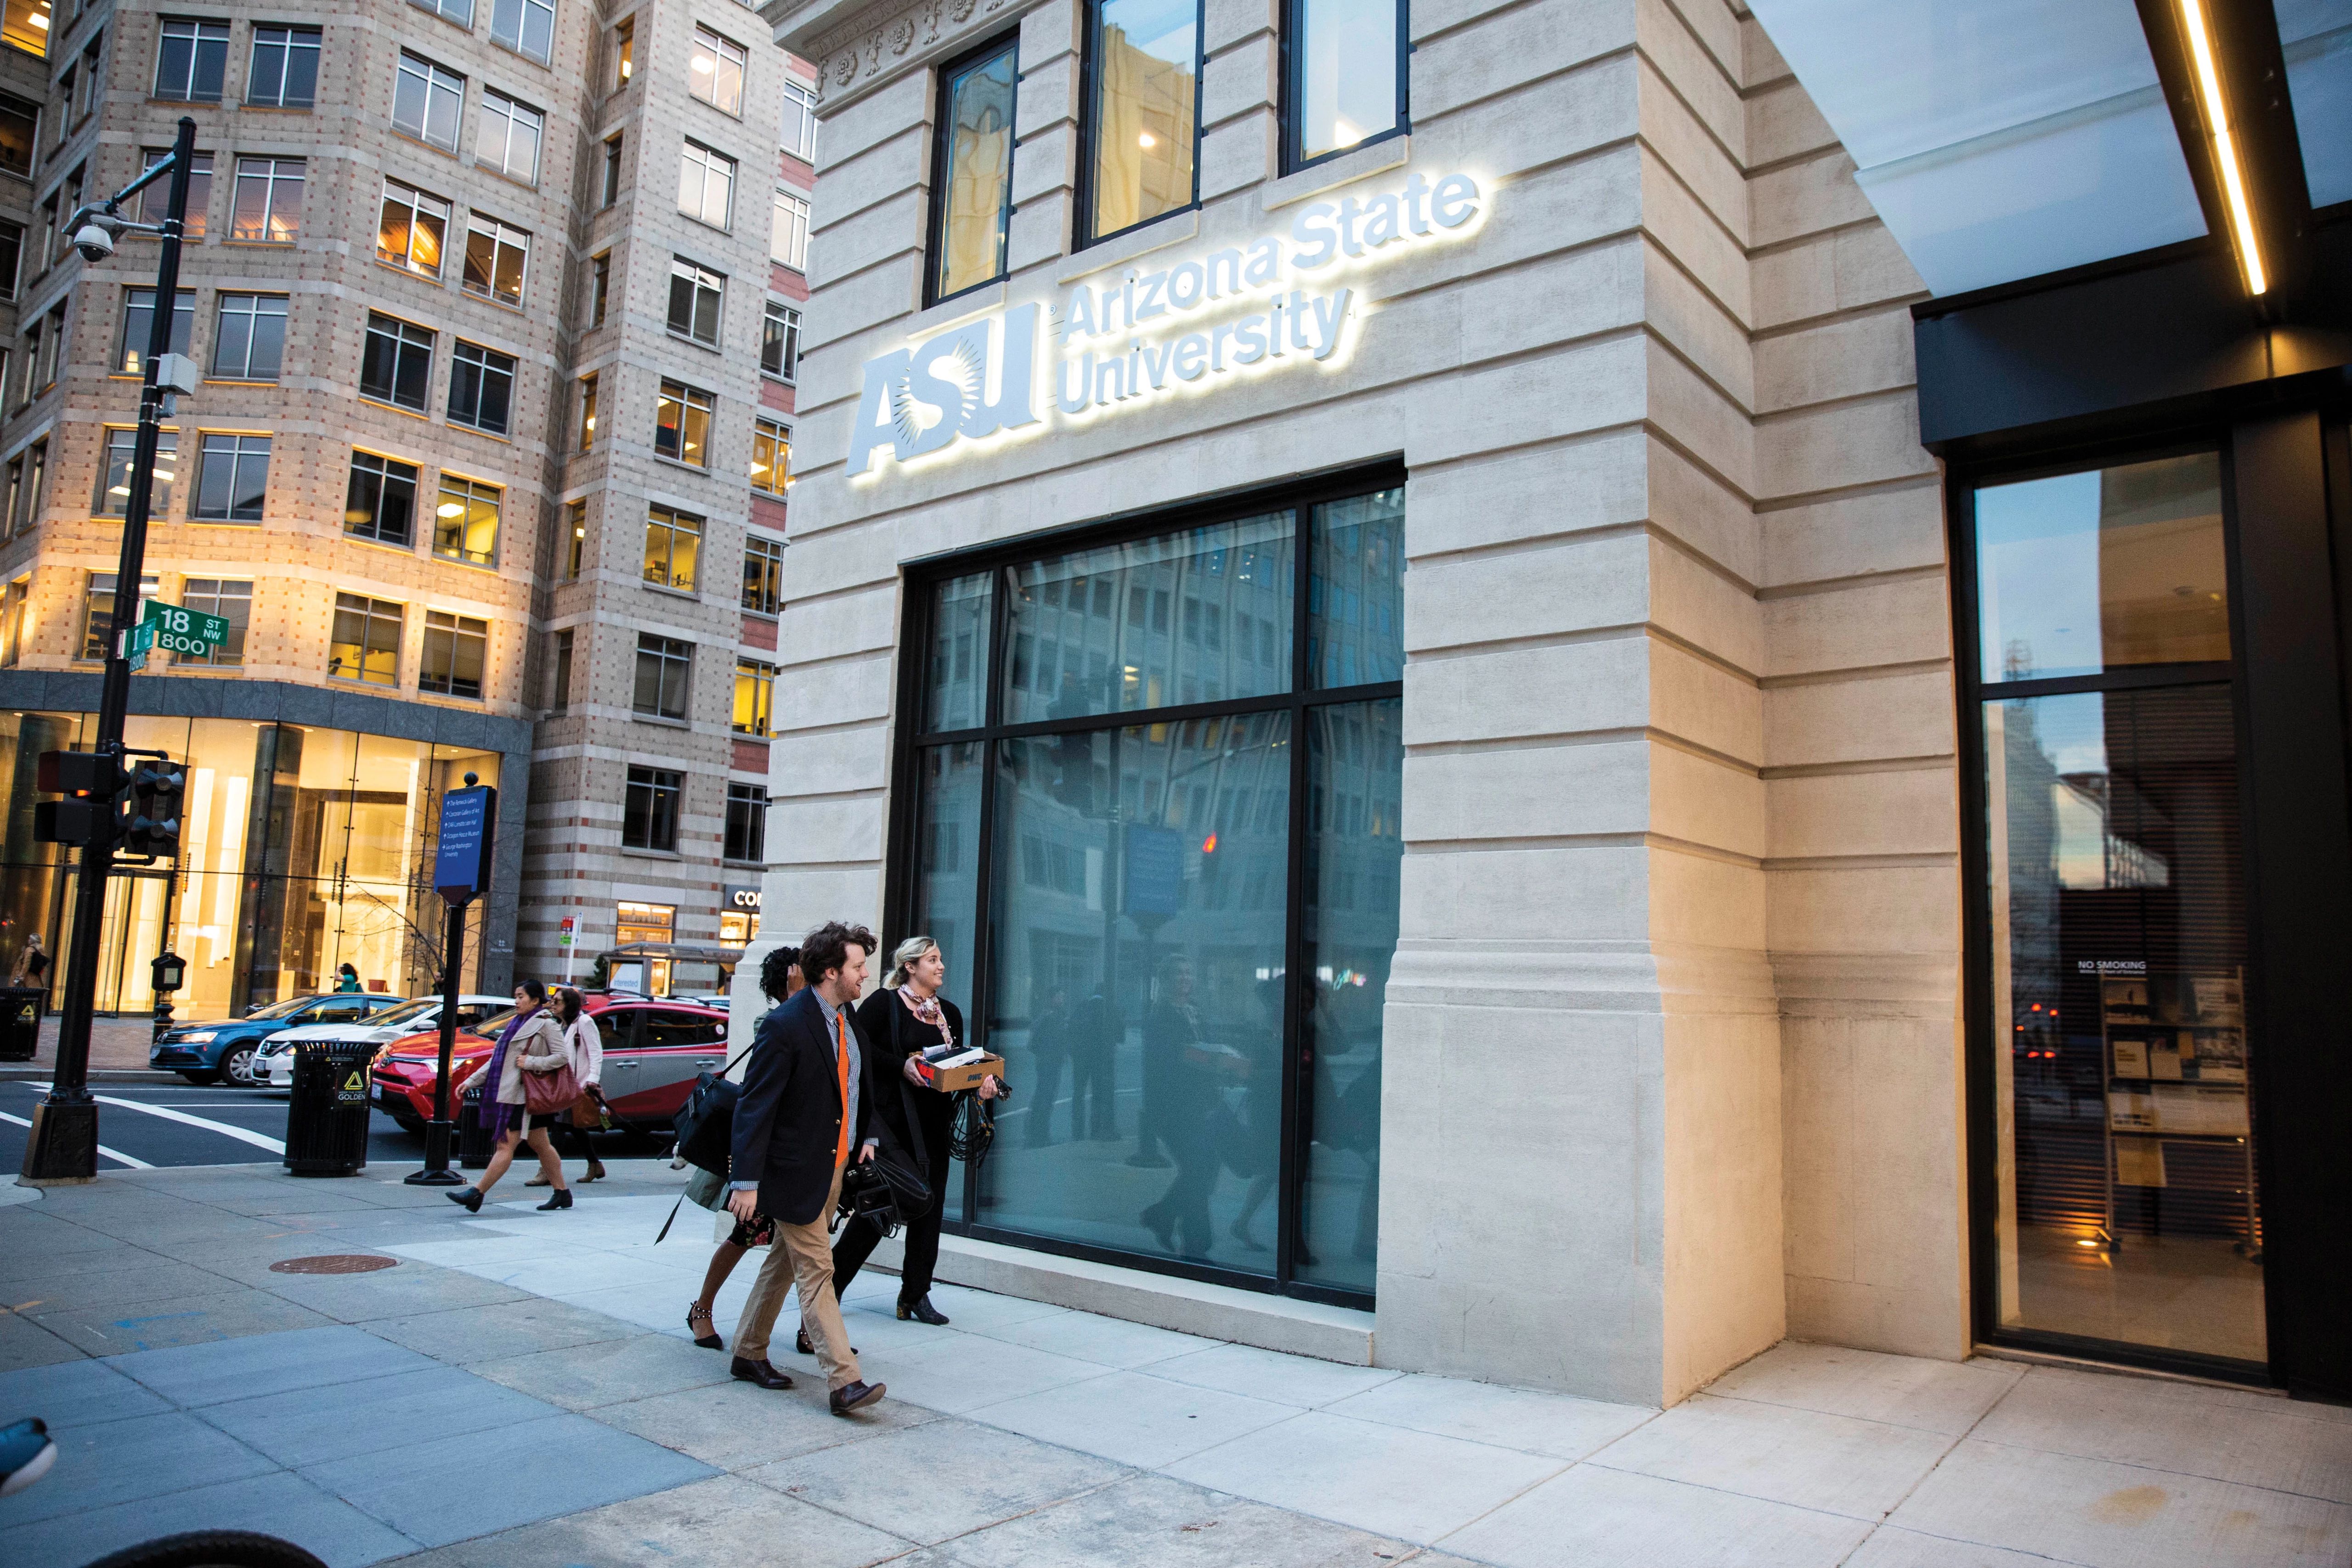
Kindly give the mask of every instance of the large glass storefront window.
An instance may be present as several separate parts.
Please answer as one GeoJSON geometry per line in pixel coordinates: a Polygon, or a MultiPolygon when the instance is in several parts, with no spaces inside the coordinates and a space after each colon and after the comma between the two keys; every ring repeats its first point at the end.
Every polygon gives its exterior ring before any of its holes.
{"type": "MultiPolygon", "coordinates": [[[[150,961],[167,947],[187,961],[186,986],[172,999],[181,1018],[236,1016],[251,1005],[332,988],[342,963],[352,963],[367,990],[415,996],[430,989],[438,972],[442,911],[431,886],[438,797],[470,772],[496,785],[500,754],[330,729],[230,720],[132,716],[126,724],[126,745],[167,752],[185,765],[180,856],[153,867],[122,866],[110,880],[96,1006],[102,1012],[143,1012],[152,1007],[150,961]]],[[[0,961],[12,964],[26,936],[38,931],[52,953],[63,953],[71,936],[71,859],[31,837],[35,761],[43,750],[89,747],[95,719],[84,713],[0,714],[0,780],[8,802],[5,844],[0,846],[0,961]]],[[[478,971],[480,931],[470,928],[467,942],[467,986],[478,971]]]]}
{"type": "Polygon", "coordinates": [[[1400,858],[1402,489],[1391,488],[1264,509],[1103,545],[959,568],[919,585],[921,734],[908,761],[914,799],[898,865],[905,930],[934,936],[949,959],[948,991],[1017,1085],[988,1162],[947,1198],[949,1217],[987,1232],[1349,1300],[1370,1295],[1375,1279],[1381,1008],[1397,934],[1400,858]]]}
{"type": "Polygon", "coordinates": [[[1974,491],[1979,657],[1974,683],[1983,760],[1997,1193],[1992,1289],[2000,1331],[2250,1363],[2266,1359],[2265,1300],[2250,1095],[2244,872],[2221,460],[2200,453],[1979,488],[1974,491]]]}

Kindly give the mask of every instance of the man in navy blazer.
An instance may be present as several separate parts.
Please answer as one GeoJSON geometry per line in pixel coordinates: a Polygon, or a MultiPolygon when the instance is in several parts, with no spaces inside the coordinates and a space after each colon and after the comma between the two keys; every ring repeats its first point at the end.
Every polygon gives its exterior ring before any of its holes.
{"type": "Polygon", "coordinates": [[[832,1413],[842,1415],[881,1399],[885,1385],[864,1383],[835,1300],[827,1220],[838,1204],[843,1173],[849,1158],[872,1159],[881,1135],[866,1050],[850,1012],[863,987],[876,938],[866,929],[831,921],[803,939],[801,968],[810,984],[759,1023],[732,1123],[730,1210],[741,1221],[763,1215],[774,1221],[774,1238],[738,1321],[732,1375],[767,1389],[790,1388],[792,1380],[771,1363],[767,1349],[789,1280],[797,1289],[803,1323],[828,1380],[832,1413]]]}

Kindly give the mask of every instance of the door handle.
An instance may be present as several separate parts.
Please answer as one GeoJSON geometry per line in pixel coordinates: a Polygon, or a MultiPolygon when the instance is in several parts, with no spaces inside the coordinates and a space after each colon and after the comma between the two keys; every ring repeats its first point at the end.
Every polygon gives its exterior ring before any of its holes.
{"type": "Polygon", "coordinates": [[[698,1068],[709,1068],[719,1065],[720,1058],[715,1057],[705,1058],[697,1058],[695,1064],[698,1068]]]}

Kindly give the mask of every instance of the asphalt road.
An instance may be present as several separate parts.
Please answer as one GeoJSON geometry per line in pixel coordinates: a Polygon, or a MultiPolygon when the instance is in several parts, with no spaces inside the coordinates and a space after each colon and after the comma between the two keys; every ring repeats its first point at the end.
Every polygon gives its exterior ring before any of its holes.
{"type": "MultiPolygon", "coordinates": [[[[91,1086],[100,1099],[100,1170],[129,1169],[134,1162],[153,1167],[279,1162],[286,1133],[289,1092],[176,1085],[158,1086],[100,1083],[91,1086]]],[[[0,1179],[21,1167],[27,1120],[47,1089],[44,1083],[0,1080],[0,1179]]],[[[424,1137],[403,1132],[389,1116],[371,1109],[369,1164],[393,1170],[422,1166],[424,1137]]]]}

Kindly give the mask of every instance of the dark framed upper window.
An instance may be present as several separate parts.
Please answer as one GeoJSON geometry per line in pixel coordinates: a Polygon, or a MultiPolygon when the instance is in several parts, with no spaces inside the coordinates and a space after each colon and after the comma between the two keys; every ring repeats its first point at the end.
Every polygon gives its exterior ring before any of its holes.
{"type": "Polygon", "coordinates": [[[328,674],[332,678],[388,686],[396,685],[404,605],[396,602],[377,600],[365,596],[339,592],[331,625],[328,674]]]}
{"type": "MultiPolygon", "coordinates": [[[[111,426],[106,430],[106,441],[97,510],[114,516],[127,513],[136,430],[111,426]]],[[[169,514],[172,476],[176,468],[177,438],[175,431],[159,431],[153,478],[151,486],[151,515],[158,520],[169,514]]]]}
{"type": "Polygon", "coordinates": [[[452,424],[467,426],[493,435],[507,436],[510,427],[512,397],[517,364],[515,357],[460,339],[454,347],[447,417],[452,424]]]}
{"type": "Polygon", "coordinates": [[[274,383],[280,377],[289,302],[287,295],[222,292],[216,295],[216,321],[211,376],[220,379],[274,383]]]}
{"type": "Polygon", "coordinates": [[[1084,95],[1079,244],[1090,245],[1197,205],[1202,0],[1086,0],[1087,46],[1082,91],[1084,95]]]}
{"type": "Polygon", "coordinates": [[[257,24],[253,28],[252,49],[246,100],[247,105],[291,109],[313,108],[322,37],[320,28],[257,24]]]}
{"type": "MultiPolygon", "coordinates": [[[[191,164],[183,229],[183,241],[201,239],[207,233],[207,216],[214,174],[214,153],[201,151],[194,153],[191,164]]],[[[168,216],[170,178],[166,176],[146,186],[140,195],[139,222],[161,226],[168,216]]],[[[170,157],[171,148],[142,148],[145,166],[150,168],[170,157]]]]}
{"type": "Polygon", "coordinates": [[[491,35],[493,41],[543,65],[551,58],[551,43],[556,10],[551,0],[492,0],[491,35]]]}
{"type": "Polygon", "coordinates": [[[632,709],[638,715],[682,721],[687,718],[693,647],[689,641],[641,632],[636,651],[632,709]]]}
{"type": "Polygon", "coordinates": [[[729,861],[761,863],[764,859],[764,832],[769,798],[765,785],[732,782],[729,783],[722,857],[729,861]]]}
{"type": "Polygon", "coordinates": [[[412,546],[419,478],[418,466],[365,451],[354,451],[351,461],[344,521],[347,534],[400,547],[412,546]]]}
{"type": "Polygon", "coordinates": [[[778,615],[782,601],[782,584],[784,541],[754,533],[747,535],[743,563],[741,607],[761,615],[778,615]]]}
{"type": "Polygon", "coordinates": [[[530,234],[476,211],[470,218],[461,286],[466,292],[520,309],[524,297],[530,234]]]}
{"type": "Polygon", "coordinates": [[[719,344],[726,279],[724,275],[681,258],[674,258],[670,280],[667,322],[669,332],[714,348],[719,344]]]}
{"type": "Polygon", "coordinates": [[[626,772],[622,845],[626,847],[677,853],[677,826],[684,776],[681,772],[631,765],[626,772]]]}
{"type": "Polygon", "coordinates": [[[425,58],[404,50],[397,68],[393,118],[394,128],[405,133],[449,152],[457,150],[466,78],[425,58]]]}
{"type": "MultiPolygon", "coordinates": [[[[125,288],[121,333],[111,373],[133,377],[142,374],[151,340],[155,290],[152,288],[125,288]]],[[[171,352],[187,354],[192,339],[195,291],[192,289],[177,289],[170,339],[171,352]]]]}
{"type": "Polygon", "coordinates": [[[291,244],[299,236],[305,184],[305,161],[297,159],[239,157],[236,165],[230,239],[238,242],[291,244]]]}
{"type": "Polygon", "coordinates": [[[194,520],[222,522],[259,522],[263,519],[272,437],[258,435],[205,434],[202,438],[195,500],[188,514],[194,520]]]}
{"type": "Polygon", "coordinates": [[[1286,0],[1281,63],[1282,173],[1287,174],[1363,146],[1405,133],[1409,127],[1407,52],[1410,47],[1404,0],[1286,0]]]}
{"type": "Polygon", "coordinates": [[[436,333],[430,330],[373,311],[368,318],[360,382],[361,395],[422,413],[426,407],[436,333]]]}
{"type": "Polygon", "coordinates": [[[205,655],[174,654],[173,664],[221,667],[241,667],[254,591],[252,581],[187,577],[183,579],[180,599],[184,608],[221,616],[230,624],[229,638],[205,655]]]}
{"type": "Polygon", "coordinates": [[[798,310],[772,299],[766,302],[763,321],[761,358],[761,374],[789,383],[795,379],[801,329],[801,317],[798,310]]]}
{"type": "Polygon", "coordinates": [[[940,68],[933,163],[935,172],[926,282],[926,302],[934,303],[1005,277],[1010,216],[1018,71],[1018,34],[1002,37],[940,68]]]}
{"type": "Polygon", "coordinates": [[[419,679],[419,690],[466,699],[479,699],[483,693],[483,679],[487,660],[488,622],[444,611],[428,610],[425,619],[419,679]]]}
{"type": "Polygon", "coordinates": [[[11,95],[0,94],[0,170],[27,178],[31,175],[37,137],[40,105],[11,95]]]}
{"type": "Polygon", "coordinates": [[[1361,1306],[1373,1291],[1382,1002],[1401,926],[1404,495],[1402,471],[1386,468],[1043,541],[1033,538],[931,563],[909,574],[901,659],[911,698],[897,755],[884,921],[940,942],[971,1044],[1009,1051],[1045,1039],[1147,1038],[1164,1052],[1225,1057],[1236,1080],[1292,1086],[1224,1125],[1221,1153],[1266,1183],[1261,1220],[1212,1224],[1205,1192],[1142,1210],[1112,1195],[1132,1135],[1159,1159],[1161,1132],[1100,1102],[1066,1140],[999,1150],[945,1193],[947,1221],[963,1232],[1361,1306]]]}
{"type": "Polygon", "coordinates": [[[161,100],[221,102],[230,30],[228,23],[184,18],[165,18],[162,22],[152,96],[161,100]]]}

